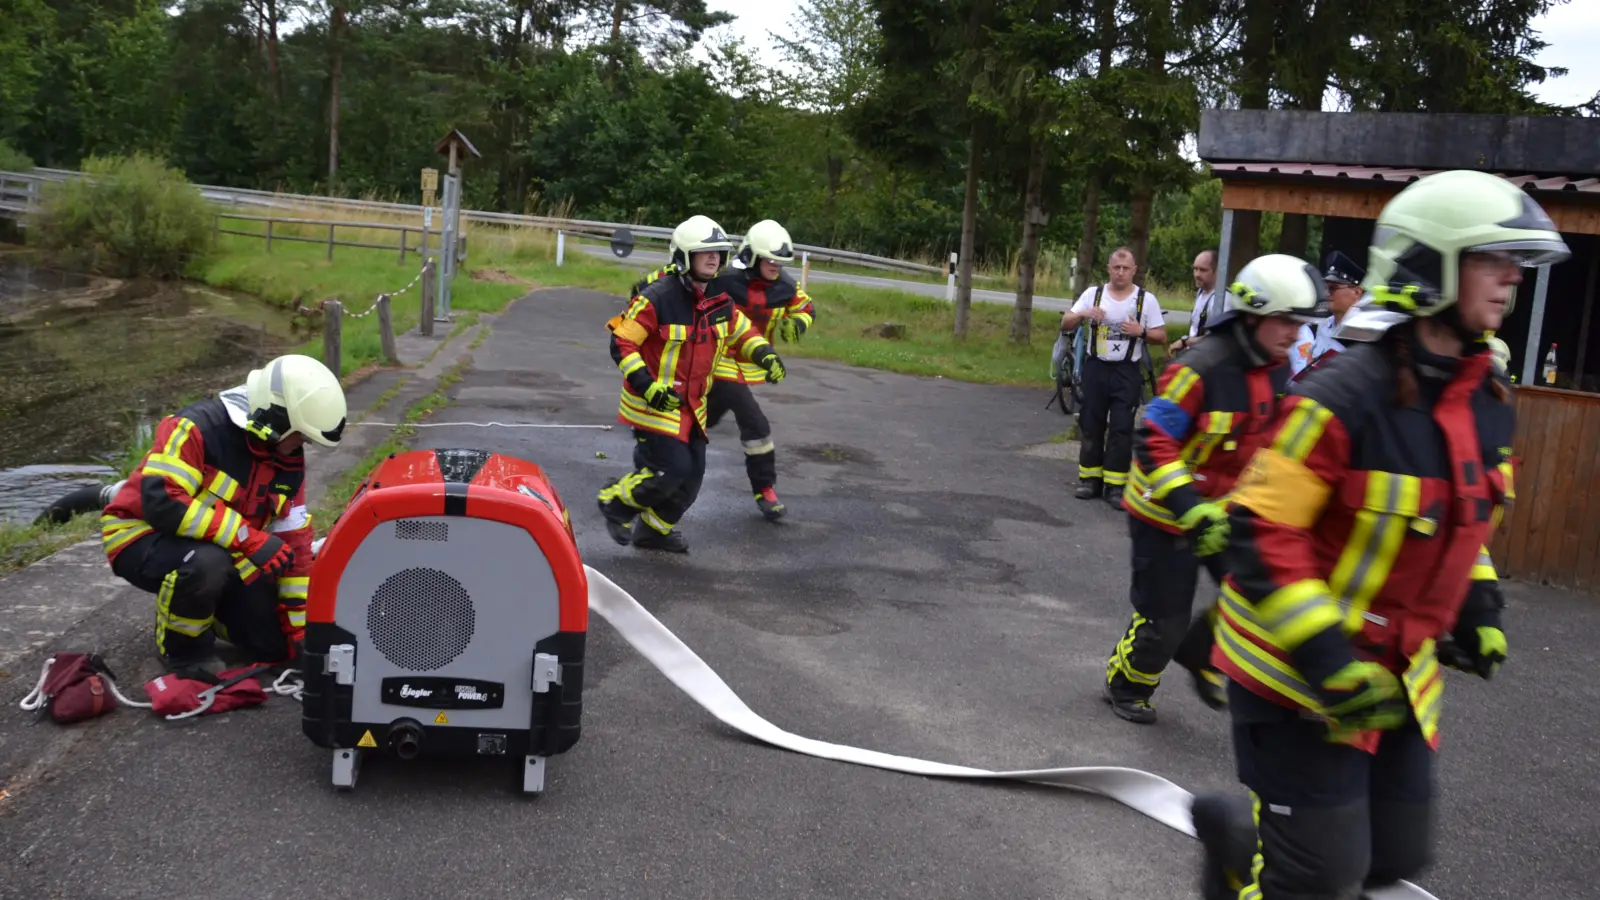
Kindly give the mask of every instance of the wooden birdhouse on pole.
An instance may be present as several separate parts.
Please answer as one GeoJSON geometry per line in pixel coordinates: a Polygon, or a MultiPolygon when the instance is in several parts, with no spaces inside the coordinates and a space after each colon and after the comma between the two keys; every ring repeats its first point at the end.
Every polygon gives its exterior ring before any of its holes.
{"type": "Polygon", "coordinates": [[[449,321],[453,278],[459,263],[465,256],[465,244],[460,231],[460,215],[462,164],[467,157],[481,158],[481,154],[459,130],[452,129],[436,143],[435,151],[449,160],[444,182],[443,213],[440,260],[437,272],[435,313],[436,321],[449,321]]]}

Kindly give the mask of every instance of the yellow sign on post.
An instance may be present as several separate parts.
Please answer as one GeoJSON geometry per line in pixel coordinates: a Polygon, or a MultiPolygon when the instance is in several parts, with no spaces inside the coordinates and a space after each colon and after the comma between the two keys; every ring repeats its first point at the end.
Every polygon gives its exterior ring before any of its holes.
{"type": "Polygon", "coordinates": [[[423,189],[423,196],[422,205],[426,207],[432,207],[435,202],[435,191],[432,189],[423,189]]]}
{"type": "Polygon", "coordinates": [[[426,193],[431,193],[436,191],[438,186],[438,170],[431,168],[425,168],[421,170],[421,190],[426,193]]]}

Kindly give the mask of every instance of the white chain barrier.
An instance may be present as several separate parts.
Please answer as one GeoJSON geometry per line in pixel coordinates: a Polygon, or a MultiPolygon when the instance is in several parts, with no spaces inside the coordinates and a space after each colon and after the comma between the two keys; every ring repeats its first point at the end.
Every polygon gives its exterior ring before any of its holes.
{"type": "MultiPolygon", "coordinates": [[[[600,572],[586,565],[590,610],[605,619],[630,645],[691,699],[723,723],[767,744],[814,757],[916,775],[988,781],[1027,782],[1087,791],[1105,796],[1187,835],[1195,837],[1190,811],[1191,793],[1163,777],[1141,770],[1108,766],[1078,767],[1007,771],[991,771],[900,756],[816,740],[789,733],[758,715],[700,658],[635,599],[600,572]]],[[[1407,881],[1364,893],[1366,900],[1439,900],[1433,895],[1407,881]]]]}

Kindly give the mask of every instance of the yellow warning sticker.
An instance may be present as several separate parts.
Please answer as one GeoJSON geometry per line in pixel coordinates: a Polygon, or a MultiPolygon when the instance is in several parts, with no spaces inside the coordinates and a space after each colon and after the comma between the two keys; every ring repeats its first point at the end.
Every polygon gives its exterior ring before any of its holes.
{"type": "Polygon", "coordinates": [[[440,711],[434,720],[434,724],[445,725],[450,723],[444,711],[440,711]]]}
{"type": "Polygon", "coordinates": [[[377,744],[370,730],[366,730],[358,742],[357,746],[364,748],[375,748],[377,744]]]}

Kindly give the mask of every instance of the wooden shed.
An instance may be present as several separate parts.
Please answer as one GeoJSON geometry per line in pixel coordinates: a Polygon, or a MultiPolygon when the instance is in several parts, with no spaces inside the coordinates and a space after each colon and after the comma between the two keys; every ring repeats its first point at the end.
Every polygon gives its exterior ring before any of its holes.
{"type": "Polygon", "coordinates": [[[1375,219],[1388,199],[1417,178],[1446,169],[1469,168],[1498,174],[1532,194],[1547,211],[1573,250],[1573,258],[1524,280],[1513,311],[1498,334],[1511,349],[1519,430],[1512,450],[1521,460],[1516,503],[1490,548],[1501,576],[1584,590],[1600,590],[1600,330],[1593,315],[1600,271],[1600,120],[1538,117],[1235,110],[1206,110],[1202,116],[1198,153],[1222,182],[1223,229],[1217,270],[1228,278],[1260,251],[1258,234],[1248,231],[1258,220],[1242,211],[1272,211],[1322,217],[1322,241],[1315,258],[1337,248],[1364,262],[1375,219]],[[1543,360],[1555,346],[1558,375],[1553,385],[1543,383],[1543,360]]]}

